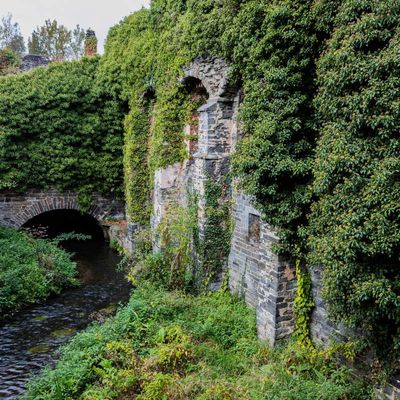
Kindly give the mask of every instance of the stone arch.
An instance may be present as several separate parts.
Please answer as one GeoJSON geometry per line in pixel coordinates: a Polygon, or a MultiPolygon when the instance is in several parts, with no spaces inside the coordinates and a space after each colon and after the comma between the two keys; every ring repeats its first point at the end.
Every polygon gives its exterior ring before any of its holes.
{"type": "MultiPolygon", "coordinates": [[[[22,226],[29,221],[29,220],[46,212],[58,210],[74,210],[79,211],[80,209],[78,201],[76,197],[64,196],[59,195],[59,196],[40,198],[35,201],[29,202],[26,206],[22,207],[19,213],[15,215],[15,219],[18,223],[19,227],[22,226]]],[[[93,217],[97,220],[99,220],[99,215],[95,211],[96,207],[94,204],[87,213],[88,214],[93,217]]]]}
{"type": "Polygon", "coordinates": [[[184,76],[181,81],[184,83],[194,78],[200,80],[209,94],[210,99],[221,97],[234,97],[238,90],[229,84],[228,74],[229,66],[223,59],[215,57],[203,57],[193,60],[184,70],[184,76]]]}
{"type": "MultiPolygon", "coordinates": [[[[81,209],[79,205],[78,194],[74,192],[60,192],[56,190],[30,190],[24,193],[6,192],[0,193],[0,224],[6,226],[18,228],[22,226],[31,219],[45,212],[57,210],[75,210],[80,211],[81,209]]],[[[93,204],[86,213],[96,219],[100,224],[107,219],[112,218],[121,218],[124,214],[124,208],[122,203],[114,198],[108,199],[94,193],[93,198],[93,204]]]]}
{"type": "Polygon", "coordinates": [[[58,209],[59,208],[48,211],[46,211],[35,216],[22,225],[23,229],[31,232],[34,236],[54,238],[62,234],[72,232],[86,235],[90,235],[93,240],[100,241],[98,240],[109,242],[109,238],[107,226],[103,225],[100,221],[93,216],[85,212],[82,212],[73,208],[66,208],[58,209]]]}
{"type": "Polygon", "coordinates": [[[204,87],[208,95],[207,101],[198,109],[199,117],[199,134],[198,151],[195,157],[207,160],[224,160],[221,162],[208,162],[208,173],[212,175],[218,175],[225,174],[226,165],[229,157],[237,140],[237,114],[240,98],[238,89],[230,84],[228,76],[229,66],[223,59],[215,57],[204,57],[193,60],[184,70],[184,76],[180,81],[188,87],[192,88],[199,84],[204,87]],[[210,170],[210,166],[215,166],[217,170],[210,170]],[[222,167],[223,171],[218,167],[222,167]]]}
{"type": "MultiPolygon", "coordinates": [[[[198,212],[199,234],[203,234],[205,223],[205,189],[206,183],[209,178],[223,182],[226,186],[230,185],[228,174],[229,168],[229,161],[236,135],[237,127],[236,118],[239,101],[238,90],[230,85],[228,77],[228,65],[223,59],[214,57],[194,59],[183,71],[183,76],[180,80],[184,94],[190,96],[197,93],[204,96],[204,101],[195,114],[195,124],[188,124],[185,128],[186,136],[197,136],[197,140],[192,142],[187,141],[189,158],[185,160],[155,171],[153,197],[153,210],[152,227],[156,227],[172,204],[179,204],[184,206],[189,203],[188,193],[195,193],[198,203],[198,212]]],[[[221,200],[228,200],[228,189],[221,200]]]]}

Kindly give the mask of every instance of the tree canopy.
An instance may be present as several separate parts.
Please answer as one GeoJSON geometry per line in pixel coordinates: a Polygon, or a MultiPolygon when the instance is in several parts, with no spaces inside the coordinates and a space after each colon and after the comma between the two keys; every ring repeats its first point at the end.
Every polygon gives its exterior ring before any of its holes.
{"type": "Polygon", "coordinates": [[[20,28],[18,23],[12,21],[12,17],[11,13],[1,17],[0,24],[0,49],[8,49],[20,56],[24,53],[26,49],[23,37],[21,33],[20,28]]]}
{"type": "Polygon", "coordinates": [[[29,53],[34,54],[43,55],[54,61],[71,60],[77,60],[83,56],[84,52],[84,48],[85,30],[78,25],[72,30],[69,29],[55,20],[46,20],[44,25],[36,28],[28,40],[28,45],[29,53]]]}

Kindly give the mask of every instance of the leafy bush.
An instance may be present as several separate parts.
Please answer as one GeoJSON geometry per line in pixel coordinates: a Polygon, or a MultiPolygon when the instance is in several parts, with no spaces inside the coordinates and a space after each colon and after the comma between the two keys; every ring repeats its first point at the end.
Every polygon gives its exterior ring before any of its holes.
{"type": "Polygon", "coordinates": [[[13,51],[10,49],[6,48],[4,49],[0,49],[0,76],[11,74],[19,72],[19,68],[21,61],[18,55],[13,51]]]}
{"type": "Polygon", "coordinates": [[[95,83],[99,61],[98,57],[74,62],[56,63],[44,68],[39,68],[19,75],[0,78],[0,166],[1,173],[0,189],[12,189],[23,191],[29,188],[44,188],[55,186],[62,190],[70,189],[80,191],[82,200],[94,191],[109,194],[122,195],[122,180],[123,105],[95,83]]]}
{"type": "Polygon", "coordinates": [[[320,122],[321,136],[318,142],[314,171],[315,179],[313,187],[317,197],[310,220],[310,232],[311,262],[325,267],[325,293],[331,314],[335,319],[363,329],[381,358],[388,359],[397,365],[400,358],[400,281],[399,269],[400,249],[400,150],[399,131],[400,121],[399,106],[400,88],[399,84],[400,70],[398,59],[400,48],[400,4],[375,1],[362,1],[348,0],[343,2],[335,22],[335,29],[318,64],[318,81],[321,89],[315,101],[320,122]]]}
{"type": "Polygon", "coordinates": [[[86,399],[110,399],[135,398],[143,400],[225,399],[296,399],[300,400],[369,399],[369,387],[358,380],[354,382],[345,367],[338,368],[326,352],[312,351],[290,344],[273,351],[257,341],[254,315],[243,302],[223,292],[195,297],[177,292],[167,292],[150,284],[144,284],[132,294],[129,304],[103,325],[94,325],[76,336],[62,351],[62,357],[54,369],[47,369],[43,375],[30,383],[26,398],[39,400],[86,399]]]}
{"type": "Polygon", "coordinates": [[[19,310],[23,306],[43,300],[51,294],[60,292],[64,287],[77,285],[76,274],[76,264],[72,262],[69,254],[51,242],[41,239],[34,239],[22,232],[10,228],[0,227],[0,316],[5,317],[19,310]]]}
{"type": "Polygon", "coordinates": [[[133,255],[129,257],[125,264],[125,268],[131,281],[135,284],[140,285],[143,280],[147,280],[159,285],[166,289],[174,290],[175,289],[188,290],[193,289],[193,275],[197,268],[197,263],[194,251],[194,243],[196,232],[196,221],[194,209],[187,209],[176,205],[167,210],[162,220],[154,233],[154,239],[157,244],[157,251],[152,252],[151,232],[144,230],[140,231],[135,238],[135,251],[133,255]]]}

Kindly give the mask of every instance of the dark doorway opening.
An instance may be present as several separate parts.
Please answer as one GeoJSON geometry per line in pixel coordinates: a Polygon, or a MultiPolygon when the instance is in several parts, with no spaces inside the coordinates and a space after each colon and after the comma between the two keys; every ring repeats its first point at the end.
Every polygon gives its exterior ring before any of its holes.
{"type": "Polygon", "coordinates": [[[97,220],[93,217],[87,214],[84,214],[76,210],[63,209],[45,212],[34,217],[26,222],[23,227],[32,232],[33,235],[40,235],[43,237],[54,238],[61,234],[73,232],[88,235],[95,241],[104,240],[104,234],[102,229],[97,220]]]}

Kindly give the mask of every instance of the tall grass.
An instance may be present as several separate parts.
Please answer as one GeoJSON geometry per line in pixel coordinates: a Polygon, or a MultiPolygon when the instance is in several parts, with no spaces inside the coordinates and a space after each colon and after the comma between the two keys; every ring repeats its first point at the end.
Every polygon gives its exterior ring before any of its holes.
{"type": "Polygon", "coordinates": [[[257,340],[254,313],[241,301],[224,292],[203,295],[196,297],[178,292],[168,292],[149,284],[144,284],[132,296],[128,305],[120,310],[114,318],[101,325],[94,325],[74,338],[62,351],[62,356],[55,369],[46,369],[42,376],[30,383],[26,399],[47,400],[82,399],[86,400],[127,399],[150,400],[172,400],[195,399],[199,400],[292,399],[307,400],[366,399],[370,398],[368,385],[353,379],[347,369],[337,366],[327,352],[299,348],[296,344],[289,342],[273,350],[257,340]]]}

